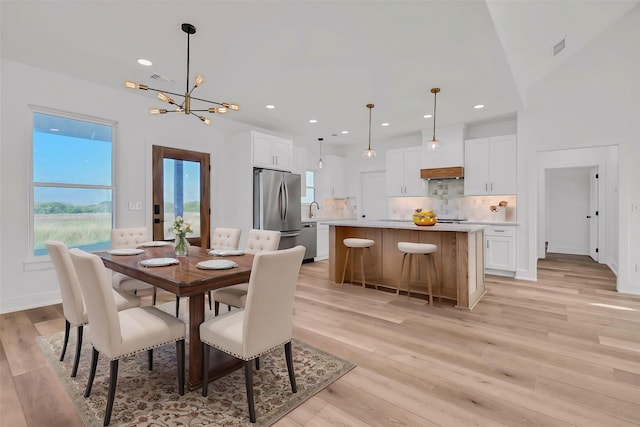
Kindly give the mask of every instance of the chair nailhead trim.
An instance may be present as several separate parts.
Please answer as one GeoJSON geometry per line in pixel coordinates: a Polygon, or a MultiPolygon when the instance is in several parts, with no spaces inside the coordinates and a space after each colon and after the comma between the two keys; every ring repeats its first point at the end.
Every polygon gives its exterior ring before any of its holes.
{"type": "Polygon", "coordinates": [[[207,342],[209,341],[202,340],[202,342],[208,345],[224,352],[244,361],[249,361],[268,353],[291,341],[292,340],[287,340],[271,348],[253,356],[249,358],[246,358],[241,355],[231,352],[213,343],[207,342]]]}
{"type": "MultiPolygon", "coordinates": [[[[185,340],[186,337],[181,337],[183,338],[180,338],[169,341],[159,344],[141,349],[134,352],[129,353],[121,355],[117,357],[109,357],[106,359],[110,361],[117,360],[137,354],[146,351],[160,347],[169,344],[182,340],[185,340]]],[[[91,343],[92,345],[93,347],[93,343],[91,343]]],[[[104,353],[99,353],[102,354],[104,353]]]]}

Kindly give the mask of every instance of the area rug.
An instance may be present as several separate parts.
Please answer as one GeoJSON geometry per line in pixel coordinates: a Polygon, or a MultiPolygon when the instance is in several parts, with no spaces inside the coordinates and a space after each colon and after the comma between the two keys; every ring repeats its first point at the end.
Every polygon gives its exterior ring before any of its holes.
{"type": "MultiPolygon", "coordinates": [[[[228,375],[209,383],[208,397],[202,397],[200,389],[185,392],[185,396],[179,396],[177,389],[177,371],[175,345],[164,346],[154,350],[154,371],[147,371],[147,352],[121,360],[119,368],[116,394],[111,421],[112,426],[269,426],[352,369],[356,364],[294,339],[292,345],[298,393],[292,394],[290,386],[283,349],[278,349],[260,358],[260,371],[254,371],[254,393],[257,421],[254,425],[249,422],[243,369],[239,369],[228,375]]],[[[100,357],[91,395],[85,399],[83,395],[90,369],[91,350],[85,326],[85,335],[78,373],[74,379],[70,377],[76,342],[75,331],[71,334],[64,362],[58,361],[64,335],[63,332],[37,338],[38,344],[79,412],[86,426],[102,426],[107,401],[109,362],[100,357]]],[[[175,303],[168,303],[158,307],[170,313],[175,313],[175,303]]],[[[186,300],[181,303],[180,318],[186,321],[186,300]]],[[[206,310],[207,317],[213,315],[206,310]]]]}

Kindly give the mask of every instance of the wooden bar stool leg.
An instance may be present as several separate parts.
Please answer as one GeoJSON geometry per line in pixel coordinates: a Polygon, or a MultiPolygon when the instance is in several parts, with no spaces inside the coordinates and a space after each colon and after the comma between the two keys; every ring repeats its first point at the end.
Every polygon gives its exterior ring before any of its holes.
{"type": "Polygon", "coordinates": [[[441,288],[440,283],[438,280],[439,274],[438,276],[438,271],[437,264],[435,258],[435,254],[431,254],[431,261],[433,269],[434,279],[435,282],[435,286],[438,292],[438,301],[441,301],[441,288]]]}
{"type": "Polygon", "coordinates": [[[361,266],[362,282],[362,287],[365,288],[366,288],[365,276],[364,265],[364,248],[361,248],[360,251],[360,262],[361,266]]]}
{"type": "Polygon", "coordinates": [[[396,296],[399,296],[399,293],[400,285],[403,281],[403,274],[405,261],[408,254],[406,253],[404,253],[402,260],[401,266],[400,277],[397,285],[396,296]]]}
{"type": "Polygon", "coordinates": [[[408,276],[407,285],[407,294],[409,300],[410,298],[410,284],[411,274],[412,262],[413,258],[412,254],[409,254],[408,276]]]}
{"type": "MultiPolygon", "coordinates": [[[[428,271],[426,277],[427,275],[427,288],[429,295],[429,305],[433,307],[433,301],[432,280],[432,272],[433,271],[428,271]]],[[[433,261],[432,254],[428,254],[426,255],[431,261],[432,262],[426,264],[431,264],[430,268],[429,269],[431,270],[434,264],[433,261]]]]}
{"type": "Polygon", "coordinates": [[[349,255],[350,249],[348,246],[347,249],[345,260],[342,277],[341,284],[342,285],[344,284],[344,280],[346,272],[347,266],[349,259],[349,255]]]}
{"type": "Polygon", "coordinates": [[[354,268],[355,252],[356,254],[357,248],[353,248],[352,252],[351,250],[350,267],[350,283],[353,284],[354,268]]]}

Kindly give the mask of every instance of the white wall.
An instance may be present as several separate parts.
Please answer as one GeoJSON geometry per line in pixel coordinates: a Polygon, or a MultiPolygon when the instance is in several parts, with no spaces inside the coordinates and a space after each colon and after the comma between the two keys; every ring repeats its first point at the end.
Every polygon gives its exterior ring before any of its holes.
{"type": "Polygon", "coordinates": [[[536,84],[528,91],[525,110],[518,112],[518,220],[520,224],[518,239],[518,277],[536,279],[536,249],[538,222],[538,194],[540,189],[538,153],[590,147],[616,146],[618,151],[618,186],[614,189],[618,195],[617,215],[619,232],[618,239],[618,288],[619,292],[640,294],[640,271],[636,272],[640,263],[640,251],[637,242],[640,235],[640,193],[636,184],[640,181],[640,122],[637,117],[640,111],[640,50],[637,45],[640,35],[640,7],[636,7],[622,19],[536,84]]]}
{"type": "Polygon", "coordinates": [[[251,187],[243,189],[235,185],[232,192],[225,174],[230,154],[229,131],[238,129],[238,124],[215,117],[211,126],[204,126],[194,118],[181,115],[151,116],[147,113],[152,99],[121,89],[107,88],[10,61],[1,60],[1,96],[0,219],[0,312],[5,312],[46,305],[61,301],[55,276],[49,262],[36,262],[28,252],[32,113],[29,104],[116,121],[116,167],[115,226],[122,227],[144,225],[151,228],[151,145],[160,145],[210,153],[212,164],[212,229],[225,218],[222,213],[235,206],[237,194],[251,194],[251,187]],[[128,201],[143,201],[143,211],[128,211],[128,201]]]}
{"type": "Polygon", "coordinates": [[[546,240],[548,244],[548,252],[584,255],[589,255],[589,221],[586,217],[590,214],[590,186],[591,168],[584,167],[582,168],[572,168],[552,169],[547,171],[547,221],[546,240]]]}

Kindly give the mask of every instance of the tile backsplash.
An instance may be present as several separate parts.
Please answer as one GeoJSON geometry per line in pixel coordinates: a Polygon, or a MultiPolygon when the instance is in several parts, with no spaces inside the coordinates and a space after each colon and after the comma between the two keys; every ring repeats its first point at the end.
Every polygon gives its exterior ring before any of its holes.
{"type": "Polygon", "coordinates": [[[428,197],[401,197],[389,198],[388,210],[390,219],[410,219],[416,208],[435,211],[438,216],[443,217],[482,221],[492,221],[501,222],[505,221],[516,222],[516,196],[464,196],[464,180],[431,180],[429,182],[428,197]],[[498,208],[497,212],[491,212],[490,206],[498,206],[500,201],[507,201],[507,208],[498,208]]]}

